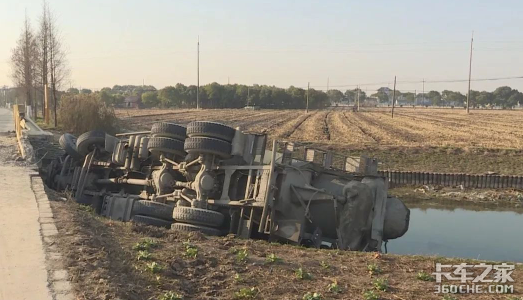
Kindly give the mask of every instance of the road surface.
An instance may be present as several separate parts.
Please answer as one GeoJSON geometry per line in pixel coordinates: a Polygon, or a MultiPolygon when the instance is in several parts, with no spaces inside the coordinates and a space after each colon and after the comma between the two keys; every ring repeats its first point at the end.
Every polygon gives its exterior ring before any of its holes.
{"type": "MultiPolygon", "coordinates": [[[[34,194],[31,188],[29,173],[27,168],[7,163],[12,157],[0,157],[0,273],[0,300],[53,300],[48,285],[48,279],[45,261],[45,255],[40,233],[39,214],[34,194]]],[[[12,137],[5,136],[5,132],[13,130],[12,111],[0,107],[0,148],[16,147],[12,137]]],[[[0,151],[0,156],[6,156],[9,151],[0,151]]]]}
{"type": "Polygon", "coordinates": [[[14,131],[14,128],[13,115],[12,111],[4,108],[0,108],[0,133],[10,131],[14,131]]]}

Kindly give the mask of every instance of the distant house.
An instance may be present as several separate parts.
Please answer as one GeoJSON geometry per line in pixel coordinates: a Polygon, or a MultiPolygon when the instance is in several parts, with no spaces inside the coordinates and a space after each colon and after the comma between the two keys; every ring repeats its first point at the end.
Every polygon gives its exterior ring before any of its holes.
{"type": "Polygon", "coordinates": [[[125,108],[140,108],[141,106],[141,97],[139,96],[126,96],[123,104],[125,108]]]}

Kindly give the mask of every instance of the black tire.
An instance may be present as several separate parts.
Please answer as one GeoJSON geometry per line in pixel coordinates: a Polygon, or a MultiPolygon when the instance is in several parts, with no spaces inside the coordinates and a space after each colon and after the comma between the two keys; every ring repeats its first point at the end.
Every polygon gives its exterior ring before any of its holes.
{"type": "Polygon", "coordinates": [[[185,157],[186,153],[184,150],[184,142],[179,140],[163,137],[150,137],[148,144],[148,149],[153,155],[157,156],[161,153],[168,154],[172,154],[180,156],[185,157]]]}
{"type": "Polygon", "coordinates": [[[143,224],[150,225],[158,227],[170,228],[172,223],[172,221],[168,221],[161,219],[147,216],[139,215],[134,215],[132,218],[133,221],[137,223],[141,223],[143,224]]]}
{"type": "Polygon", "coordinates": [[[186,127],[172,123],[164,122],[159,122],[161,123],[157,123],[153,124],[151,131],[151,135],[154,137],[165,137],[179,140],[183,141],[186,137],[186,127]]]}
{"type": "Polygon", "coordinates": [[[136,215],[143,215],[157,218],[172,221],[173,211],[173,206],[168,205],[152,201],[143,200],[139,200],[134,202],[132,213],[136,215]]]}
{"type": "Polygon", "coordinates": [[[186,139],[184,147],[185,151],[189,153],[204,154],[211,154],[219,156],[223,158],[228,158],[231,156],[232,146],[229,142],[213,138],[203,137],[191,137],[186,139]]]}
{"type": "Polygon", "coordinates": [[[174,223],[171,225],[171,229],[174,230],[182,231],[187,232],[196,232],[194,231],[200,232],[207,235],[214,236],[218,236],[222,235],[222,233],[219,229],[209,227],[196,225],[181,223],[174,223]]]}
{"type": "Polygon", "coordinates": [[[78,153],[76,144],[77,140],[77,138],[69,133],[64,133],[59,139],[59,143],[61,147],[72,159],[77,160],[81,160],[82,156],[78,153]]]}
{"type": "Polygon", "coordinates": [[[105,140],[106,132],[99,130],[92,131],[86,132],[79,136],[76,142],[77,150],[80,155],[84,157],[91,152],[97,147],[104,148],[105,146],[105,140]]]}
{"type": "Polygon", "coordinates": [[[194,121],[189,123],[187,127],[187,137],[206,137],[220,139],[229,142],[231,142],[235,134],[235,129],[231,127],[218,123],[214,122],[202,121],[194,121]]]}
{"type": "Polygon", "coordinates": [[[224,216],[222,213],[206,209],[179,206],[174,208],[172,212],[172,217],[175,221],[185,223],[200,225],[215,227],[218,227],[223,224],[224,216]]]}

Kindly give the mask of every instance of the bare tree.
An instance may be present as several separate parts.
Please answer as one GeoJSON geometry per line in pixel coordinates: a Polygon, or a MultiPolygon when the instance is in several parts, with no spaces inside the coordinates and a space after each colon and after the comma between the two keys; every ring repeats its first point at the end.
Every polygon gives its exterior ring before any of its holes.
{"type": "MultiPolygon", "coordinates": [[[[11,74],[14,84],[22,89],[25,97],[25,105],[33,105],[33,101],[32,92],[34,88],[36,70],[36,66],[38,58],[38,50],[35,36],[30,25],[29,19],[26,16],[23,29],[19,39],[16,45],[12,50],[11,65],[12,63],[12,74],[11,74]]],[[[33,110],[35,118],[36,116],[36,110],[33,110]]]]}
{"type": "MultiPolygon", "coordinates": [[[[56,24],[56,20],[46,0],[44,0],[42,13],[39,24],[40,26],[38,36],[38,48],[40,53],[38,67],[38,71],[39,75],[38,80],[39,84],[42,88],[42,93],[45,93],[44,88],[47,84],[50,90],[48,102],[53,105],[54,119],[55,127],[57,123],[56,109],[57,105],[57,92],[66,81],[69,75],[69,70],[67,65],[66,54],[63,48],[61,36],[56,24]]],[[[44,100],[42,97],[42,109],[44,117],[45,115],[44,100]]]]}
{"type": "MultiPolygon", "coordinates": [[[[49,65],[49,13],[48,15],[49,9],[47,2],[44,0],[43,3],[43,10],[42,15],[40,19],[40,26],[38,36],[38,46],[40,54],[39,57],[40,59],[38,65],[39,78],[39,82],[38,82],[41,86],[42,93],[46,93],[44,91],[45,86],[48,85],[49,65]]],[[[45,101],[42,96],[42,116],[45,117],[45,101]]]]}
{"type": "Polygon", "coordinates": [[[51,92],[53,101],[54,119],[54,125],[57,126],[57,91],[66,81],[69,75],[69,71],[67,63],[66,54],[63,48],[61,36],[56,23],[56,19],[47,6],[46,16],[48,20],[47,24],[48,28],[48,60],[49,64],[48,68],[51,87],[51,92]]]}

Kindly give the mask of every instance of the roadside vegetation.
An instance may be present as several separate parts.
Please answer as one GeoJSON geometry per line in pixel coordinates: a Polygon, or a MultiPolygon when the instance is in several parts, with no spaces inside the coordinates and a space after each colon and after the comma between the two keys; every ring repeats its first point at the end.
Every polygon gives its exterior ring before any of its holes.
{"type": "Polygon", "coordinates": [[[72,133],[77,135],[95,129],[101,129],[113,134],[116,131],[117,121],[113,108],[105,104],[98,96],[91,94],[81,94],[79,95],[72,95],[64,96],[61,100],[58,112],[60,126],[63,131],[72,133]]]}

